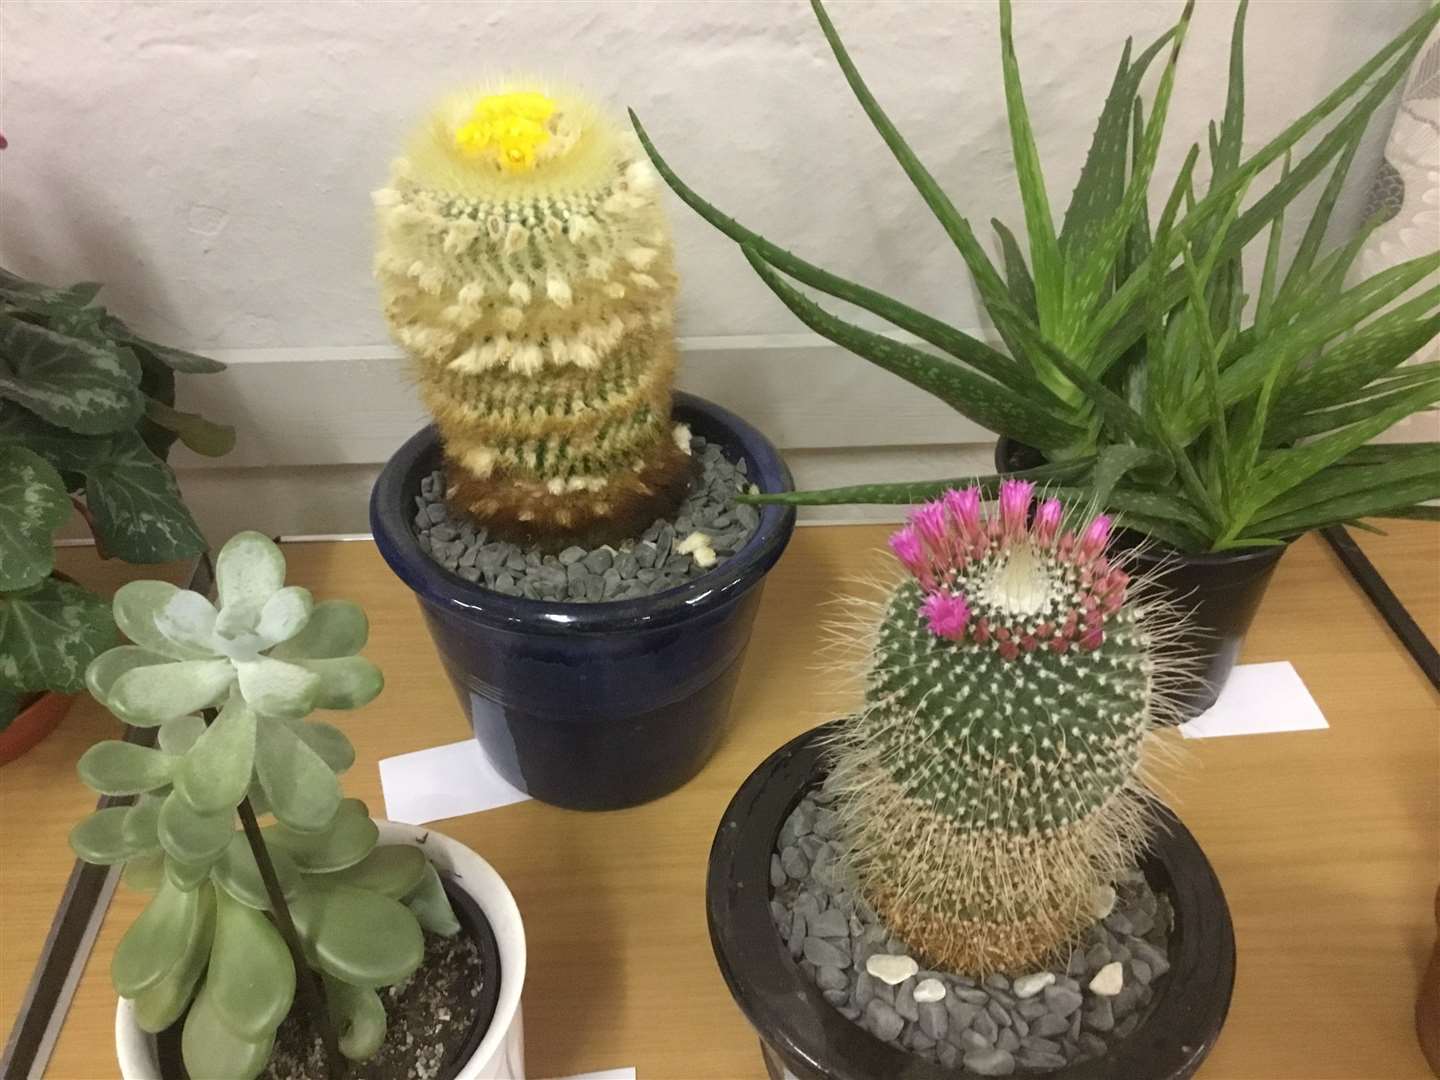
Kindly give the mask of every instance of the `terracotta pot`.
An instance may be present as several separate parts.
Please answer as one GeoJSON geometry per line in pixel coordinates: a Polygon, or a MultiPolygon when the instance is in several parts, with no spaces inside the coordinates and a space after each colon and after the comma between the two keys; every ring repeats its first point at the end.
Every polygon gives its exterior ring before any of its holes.
{"type": "Polygon", "coordinates": [[[1437,930],[1437,940],[1422,982],[1416,1006],[1416,1024],[1420,1046],[1434,1074],[1440,1078],[1440,888],[1436,888],[1435,911],[1437,930]]]}
{"type": "Polygon", "coordinates": [[[0,732],[0,765],[8,764],[31,749],[49,735],[65,716],[77,695],[46,692],[37,696],[26,706],[22,708],[13,721],[0,732]]]}

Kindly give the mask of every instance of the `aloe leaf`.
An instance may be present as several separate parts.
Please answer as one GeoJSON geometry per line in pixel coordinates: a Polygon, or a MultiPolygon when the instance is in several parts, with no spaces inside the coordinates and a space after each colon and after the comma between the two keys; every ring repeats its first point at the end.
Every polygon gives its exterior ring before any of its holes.
{"type": "Polygon", "coordinates": [[[259,1040],[273,1033],[289,1012],[295,996],[296,974],[290,953],[276,928],[263,913],[222,893],[219,897],[206,988],[216,1015],[231,1032],[242,1039],[259,1040]]]}
{"type": "Polygon", "coordinates": [[[235,671],[229,660],[190,660],[134,668],[119,676],[112,685],[105,703],[121,720],[136,726],[157,726],[187,714],[204,710],[218,703],[235,682],[235,671]]]}
{"type": "Polygon", "coordinates": [[[1081,431],[1057,417],[1048,415],[1029,400],[954,363],[836,318],[787,284],[753,249],[746,247],[744,252],[759,276],[799,319],[822,335],[941,399],[953,408],[991,430],[1003,432],[1045,450],[1074,441],[1081,431]]]}
{"type": "Polygon", "coordinates": [[[197,891],[185,892],[176,888],[167,881],[162,881],[157,892],[117,944],[111,963],[112,984],[121,997],[133,998],[156,985],[183,957],[190,937],[194,919],[198,917],[201,902],[197,891]]]}
{"type": "Polygon", "coordinates": [[[72,508],[65,484],[58,471],[41,456],[22,446],[0,446],[0,591],[11,592],[30,586],[47,577],[53,568],[53,533],[71,516],[72,508]]]}
{"type": "Polygon", "coordinates": [[[84,818],[71,829],[68,840],[71,847],[80,860],[99,865],[110,865],[122,862],[136,852],[127,841],[125,831],[125,821],[131,807],[118,806],[98,810],[84,818]]]}
{"type": "Polygon", "coordinates": [[[420,883],[410,895],[404,898],[404,903],[416,917],[423,930],[449,938],[459,932],[460,925],[434,865],[427,861],[425,872],[420,883]]]}
{"type": "Polygon", "coordinates": [[[1312,269],[1326,234],[1333,211],[1343,188],[1350,167],[1363,136],[1364,128],[1357,128],[1340,153],[1335,166],[1318,200],[1304,234],[1288,269],[1281,289],[1286,295],[1294,292],[1312,269]]]}
{"type": "MultiPolygon", "coordinates": [[[[1398,308],[1381,316],[1353,333],[1349,338],[1328,350],[1322,360],[1287,388],[1284,399],[1274,407],[1277,419],[1310,411],[1350,399],[1385,373],[1398,367],[1417,353],[1440,333],[1440,313],[1417,319],[1409,312],[1398,308]]],[[[1440,298],[1440,286],[1417,298],[1430,307],[1440,298]]]]}
{"type": "Polygon", "coordinates": [[[923,481],[858,485],[815,490],[738,496],[739,501],[755,504],[805,505],[835,505],[868,504],[901,505],[927,501],[952,488],[964,488],[977,483],[988,498],[998,492],[998,485],[1005,479],[1026,479],[1044,483],[1067,479],[1079,479],[1088,471],[1095,458],[1087,457],[1002,475],[969,476],[923,481]]]}
{"type": "Polygon", "coordinates": [[[1283,536],[1367,516],[1385,516],[1411,508],[1414,504],[1440,498],[1440,479],[1433,474],[1336,497],[1326,501],[1312,504],[1287,514],[1255,520],[1246,530],[1247,534],[1252,532],[1283,536]]]}
{"type": "Polygon", "coordinates": [[[1038,318],[1035,285],[1024,256],[1012,232],[999,219],[992,219],[991,224],[999,240],[1007,286],[1014,302],[1024,315],[1033,320],[1038,318]]]}
{"type": "Polygon", "coordinates": [[[193,866],[213,864],[225,851],[234,834],[234,819],[233,808],[211,814],[199,814],[176,792],[172,791],[166,798],[160,810],[158,821],[158,837],[167,855],[179,861],[193,866]]]}
{"type": "Polygon", "coordinates": [[[1266,433],[1267,445],[1283,446],[1307,438],[1342,428],[1363,420],[1384,409],[1410,401],[1412,392],[1418,386],[1429,386],[1433,389],[1440,388],[1440,370],[1431,368],[1426,371],[1415,373],[1422,378],[1404,378],[1377,385],[1374,389],[1382,391],[1344,405],[1286,418],[1272,426],[1266,433]],[[1398,384],[1391,390],[1391,383],[1398,384]]]}
{"type": "Polygon", "coordinates": [[[197,814],[208,815],[233,810],[243,799],[249,786],[255,754],[257,723],[255,715],[242,697],[232,689],[229,699],[214,721],[196,740],[181,762],[175,776],[176,791],[197,814]]]}
{"type": "Polygon", "coordinates": [[[424,952],[423,936],[415,916],[400,902],[375,892],[339,885],[327,888],[322,877],[311,877],[304,895],[292,908],[298,928],[326,975],[360,987],[378,988],[402,981],[419,968],[424,952]]]}
{"type": "Polygon", "coordinates": [[[1245,26],[1249,0],[1240,0],[1232,26],[1226,104],[1218,144],[1212,158],[1214,177],[1223,178],[1238,167],[1242,149],[1245,100],[1244,67],[1244,48],[1245,26]]]}
{"type": "MultiPolygon", "coordinates": [[[[211,874],[215,883],[233,898],[243,904],[261,910],[269,910],[269,899],[254,856],[242,831],[235,831],[222,856],[212,869],[211,874]]],[[[294,862],[284,850],[269,847],[268,853],[283,895],[288,902],[297,896],[301,886],[301,876],[294,862]]]]}
{"type": "Polygon", "coordinates": [[[1091,480],[1094,501],[1101,506],[1106,506],[1116,483],[1128,473],[1136,469],[1168,462],[1166,456],[1148,448],[1123,444],[1112,444],[1101,449],[1097,457],[1091,480]]]}
{"type": "Polygon", "coordinates": [[[1376,511],[1372,512],[1371,517],[1412,520],[1431,522],[1440,522],[1440,506],[1432,505],[1417,505],[1376,511]]]}
{"type": "Polygon", "coordinates": [[[1285,493],[1266,504],[1256,516],[1257,524],[1268,518],[1284,516],[1315,505],[1400,483],[1428,478],[1431,483],[1440,488],[1440,448],[1430,447],[1425,452],[1374,465],[1344,466],[1343,462],[1322,471],[1304,484],[1285,493]]]}
{"type": "Polygon", "coordinates": [[[221,607],[233,604],[260,606],[283,587],[286,569],[284,557],[274,542],[262,534],[254,531],[243,531],[229,538],[216,557],[215,575],[221,607]]]}
{"type": "Polygon", "coordinates": [[[187,1072],[194,1077],[223,1077],[227,1080],[252,1080],[264,1070],[273,1048],[274,1034],[253,1040],[239,1037],[226,1025],[215,1007],[206,979],[186,1018],[181,1039],[182,1055],[187,1072]]]}
{"type": "Polygon", "coordinates": [[[209,885],[203,885],[196,890],[197,908],[179,960],[165,976],[134,999],[136,1024],[146,1033],[157,1034],[181,1018],[191,1001],[209,956],[215,928],[215,892],[209,885]]]}
{"type": "Polygon", "coordinates": [[[126,583],[116,592],[112,602],[112,610],[116,625],[135,645],[150,652],[178,660],[204,659],[213,657],[213,651],[207,647],[181,643],[173,639],[161,630],[158,620],[168,605],[182,590],[167,582],[152,580],[140,580],[126,583]]]}
{"type": "Polygon", "coordinates": [[[335,773],[286,723],[267,719],[258,730],[255,759],[256,772],[276,818],[289,828],[302,832],[316,832],[327,827],[333,820],[342,800],[335,773]]]}
{"type": "Polygon", "coordinates": [[[106,795],[132,795],[151,791],[169,784],[178,762],[177,758],[162,751],[119,740],[105,740],[90,747],[77,761],[77,770],[82,781],[96,792],[106,795]]]}
{"type": "Polygon", "coordinates": [[[368,620],[359,604],[345,600],[326,600],[315,604],[309,619],[296,635],[282,642],[268,652],[271,657],[283,660],[312,659],[331,659],[355,655],[362,650],[368,638],[368,620]]]}
{"type": "Polygon", "coordinates": [[[365,859],[375,847],[378,840],[378,828],[371,818],[364,803],[356,799],[346,799],[341,802],[330,825],[318,832],[298,832],[278,823],[263,830],[268,844],[285,851],[303,872],[326,874],[346,869],[365,859]]]}
{"type": "Polygon", "coordinates": [[[383,1043],[386,1030],[386,1015],[384,1006],[375,990],[350,984],[326,975],[324,979],[326,1003],[339,1035],[339,1048],[345,1057],[354,1061],[363,1061],[374,1055],[383,1043]]]}

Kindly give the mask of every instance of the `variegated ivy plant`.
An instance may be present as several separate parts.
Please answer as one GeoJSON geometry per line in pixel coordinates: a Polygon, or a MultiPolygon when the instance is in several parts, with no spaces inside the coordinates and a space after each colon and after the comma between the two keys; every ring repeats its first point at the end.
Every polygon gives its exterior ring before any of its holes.
{"type": "Polygon", "coordinates": [[[372,701],[384,684],[379,668],[358,654],[368,639],[368,622],[361,607],[345,599],[316,602],[305,588],[285,585],[286,562],[277,545],[256,532],[233,536],[216,557],[218,608],[204,596],[157,581],[132,582],[115,594],[113,618],[132,643],[111,649],[90,663],[85,679],[93,695],[130,726],[159,728],[156,747],[118,740],[98,743],[82,756],[77,769],[87,785],[105,795],[139,797],[132,805],[100,809],[73,829],[70,843],[81,859],[98,864],[125,864],[125,881],[155,894],[117,946],[110,973],[118,994],[133,1000],[138,1023],[158,1033],[183,1017],[182,1052],[191,1076],[251,1078],[264,1069],[278,1027],[300,992],[327,1043],[356,1061],[374,1054],[385,1036],[385,1012],[375,989],[402,981],[419,967],[423,954],[422,929],[449,936],[460,929],[436,872],[417,847],[377,845],[378,830],[362,801],[344,798],[337,777],[353,763],[354,749],[339,728],[307,717],[315,709],[354,709],[372,701]]]}
{"type": "Polygon", "coordinates": [[[156,563],[193,556],[204,550],[205,541],[184,503],[165,457],[176,438],[201,454],[224,455],[234,443],[234,430],[175,409],[176,373],[213,373],[224,369],[217,361],[146,340],[94,302],[100,286],[89,282],[58,290],[0,270],[0,730],[9,724],[27,696],[47,690],[79,692],[88,662],[115,641],[114,628],[103,600],[80,586],[53,575],[53,535],[77,508],[88,522],[102,553],[136,563],[156,563]]]}

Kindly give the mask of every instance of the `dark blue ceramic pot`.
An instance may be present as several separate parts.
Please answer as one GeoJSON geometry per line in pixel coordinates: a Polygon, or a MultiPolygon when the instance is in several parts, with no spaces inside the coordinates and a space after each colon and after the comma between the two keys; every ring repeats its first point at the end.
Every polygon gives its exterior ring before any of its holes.
{"type": "MultiPolygon", "coordinates": [[[[512,784],[547,803],[574,809],[613,809],[643,803],[676,789],[699,771],[723,737],[730,702],[766,575],[787,545],[795,524],[794,507],[766,506],[755,534],[741,550],[707,574],[653,597],[596,603],[553,602],[510,597],[468,582],[442,568],[420,549],[411,523],[421,480],[441,464],[436,430],[426,428],[407,441],[385,466],[373,489],[369,516],[377,547],[394,572],[414,591],[440,656],[478,741],[499,772],[512,784]]],[[[790,473],[771,442],[738,416],[692,395],[676,394],[674,415],[695,433],[748,463],[749,476],[766,493],[793,489],[790,473]]]]}

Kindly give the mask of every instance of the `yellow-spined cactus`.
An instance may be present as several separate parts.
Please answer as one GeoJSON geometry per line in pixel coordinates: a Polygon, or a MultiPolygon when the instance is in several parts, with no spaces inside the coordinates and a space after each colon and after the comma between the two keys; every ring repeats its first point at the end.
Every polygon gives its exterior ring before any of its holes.
{"type": "Polygon", "coordinates": [[[676,280],[671,239],[651,167],[631,135],[588,102],[569,94],[508,87],[453,97],[430,114],[394,165],[389,187],[375,193],[380,229],[376,265],[386,316],[396,339],[413,359],[423,398],[436,421],[444,446],[450,506],[505,535],[543,541],[618,539],[641,529],[676,504],[689,476],[688,433],[671,424],[671,397],[676,358],[673,325],[676,280]]]}

